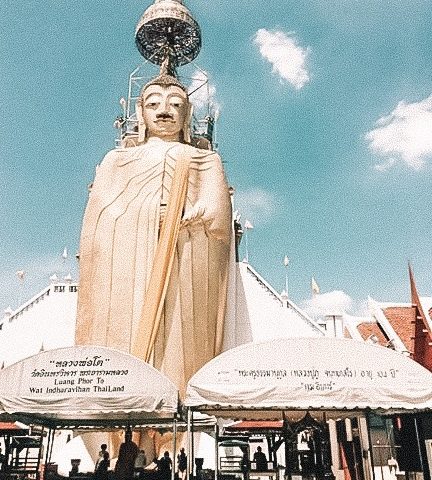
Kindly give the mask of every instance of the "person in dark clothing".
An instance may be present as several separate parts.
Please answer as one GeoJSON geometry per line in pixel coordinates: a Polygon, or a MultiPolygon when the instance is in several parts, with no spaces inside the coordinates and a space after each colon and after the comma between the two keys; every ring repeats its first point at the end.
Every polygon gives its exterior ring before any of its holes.
{"type": "Polygon", "coordinates": [[[107,453],[108,453],[108,460],[110,460],[110,458],[109,453],[107,449],[107,444],[101,444],[101,447],[100,445],[101,450],[99,451],[98,458],[95,464],[95,473],[97,469],[99,464],[104,458],[105,451],[107,453]]]}
{"type": "Polygon", "coordinates": [[[160,477],[161,480],[168,480],[171,478],[172,462],[168,451],[165,451],[163,456],[162,458],[158,460],[158,470],[160,477]]]}
{"type": "Polygon", "coordinates": [[[98,461],[94,476],[95,480],[107,480],[108,478],[108,469],[110,464],[109,453],[106,451],[104,451],[102,460],[98,461]]]}
{"type": "Polygon", "coordinates": [[[177,456],[179,475],[181,480],[182,480],[186,477],[185,473],[187,469],[187,457],[185,453],[185,449],[181,447],[180,452],[177,456]]]}
{"type": "Polygon", "coordinates": [[[258,471],[266,471],[268,468],[267,460],[266,455],[262,452],[262,448],[258,445],[257,450],[254,454],[253,460],[255,463],[257,472],[258,471]]]}
{"type": "Polygon", "coordinates": [[[125,442],[120,445],[118,457],[115,468],[115,476],[116,480],[133,480],[134,474],[134,468],[135,460],[137,456],[139,451],[138,447],[132,440],[132,431],[128,428],[125,433],[125,442]]]}

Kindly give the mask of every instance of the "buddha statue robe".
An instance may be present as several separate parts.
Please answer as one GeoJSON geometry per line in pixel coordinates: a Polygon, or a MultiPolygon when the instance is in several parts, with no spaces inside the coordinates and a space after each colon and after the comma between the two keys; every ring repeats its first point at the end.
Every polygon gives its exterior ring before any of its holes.
{"type": "Polygon", "coordinates": [[[76,344],[104,345],[131,353],[140,322],[147,322],[141,315],[155,254],[164,208],[169,198],[175,165],[180,155],[188,156],[189,166],[185,212],[195,212],[191,221],[182,223],[179,232],[161,318],[155,342],[152,359],[154,366],[167,375],[183,392],[187,381],[195,371],[221,351],[226,307],[228,273],[231,244],[231,201],[220,158],[216,153],[199,149],[177,142],[168,142],[158,138],[152,138],[141,146],[114,150],[108,153],[96,171],[84,217],[80,243],[80,279],[76,335],[76,344]]]}

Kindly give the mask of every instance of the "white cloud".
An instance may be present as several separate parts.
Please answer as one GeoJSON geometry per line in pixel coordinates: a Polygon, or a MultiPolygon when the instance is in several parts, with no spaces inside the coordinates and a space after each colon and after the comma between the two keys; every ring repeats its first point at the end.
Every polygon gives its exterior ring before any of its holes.
{"type": "Polygon", "coordinates": [[[315,295],[310,299],[303,302],[303,307],[306,312],[313,317],[317,317],[329,315],[340,315],[352,309],[353,303],[351,297],[342,291],[337,290],[329,292],[315,295]]]}
{"type": "Polygon", "coordinates": [[[281,31],[276,31],[272,32],[265,29],[259,29],[254,37],[254,42],[259,48],[261,55],[272,64],[272,71],[279,76],[282,82],[285,81],[291,84],[295,89],[299,90],[309,82],[310,78],[306,66],[306,62],[310,49],[299,46],[296,38],[291,34],[287,34],[281,31]]]}
{"type": "Polygon", "coordinates": [[[274,197],[271,193],[259,188],[254,188],[247,190],[235,192],[234,201],[235,207],[242,216],[243,220],[248,220],[253,224],[262,224],[268,222],[276,210],[276,202],[274,197]]]}
{"type": "Polygon", "coordinates": [[[369,143],[370,150],[386,159],[382,164],[376,164],[374,168],[379,171],[386,171],[396,163],[396,157],[404,162],[411,168],[419,170],[425,166],[427,157],[432,157],[432,95],[420,102],[408,103],[402,100],[390,114],[379,119],[375,124],[375,128],[366,134],[366,139],[369,143]]]}
{"type": "Polygon", "coordinates": [[[374,165],[374,169],[380,172],[384,172],[389,170],[396,162],[396,159],[393,157],[389,157],[389,158],[384,160],[382,163],[376,164],[374,165]]]}
{"type": "Polygon", "coordinates": [[[188,89],[190,93],[190,99],[196,111],[199,111],[210,107],[210,112],[216,119],[219,115],[221,107],[216,98],[216,89],[215,85],[208,81],[207,75],[202,70],[196,70],[192,77],[192,81],[188,89]]]}

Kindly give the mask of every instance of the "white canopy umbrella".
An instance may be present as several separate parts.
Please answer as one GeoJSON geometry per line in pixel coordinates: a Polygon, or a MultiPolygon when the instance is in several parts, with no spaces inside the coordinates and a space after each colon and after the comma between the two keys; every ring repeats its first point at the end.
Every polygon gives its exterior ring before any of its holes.
{"type": "Polygon", "coordinates": [[[0,410],[8,414],[12,414],[26,423],[39,423],[54,427],[71,427],[101,426],[112,427],[158,421],[163,422],[173,418],[178,410],[178,390],[170,380],[150,365],[131,355],[110,348],[95,346],[78,346],[52,350],[40,353],[9,366],[0,371],[0,410]]]}
{"type": "Polygon", "coordinates": [[[202,367],[189,381],[186,394],[185,406],[221,417],[251,419],[281,418],[299,410],[337,412],[371,409],[381,413],[420,411],[432,409],[432,373],[411,359],[390,349],[349,339],[317,337],[281,339],[256,344],[249,343],[223,353],[202,367]]]}

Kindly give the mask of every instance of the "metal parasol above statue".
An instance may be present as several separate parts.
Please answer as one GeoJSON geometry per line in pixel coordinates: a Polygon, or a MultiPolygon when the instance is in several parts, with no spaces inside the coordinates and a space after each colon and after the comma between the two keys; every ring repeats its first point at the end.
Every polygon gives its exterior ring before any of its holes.
{"type": "Polygon", "coordinates": [[[191,63],[197,56],[201,47],[201,33],[200,28],[188,9],[183,4],[183,0],[156,0],[153,4],[145,11],[136,28],[135,40],[137,48],[143,57],[156,65],[160,65],[167,59],[170,66],[174,68],[191,63]]]}
{"type": "Polygon", "coordinates": [[[217,109],[210,94],[211,90],[206,72],[193,62],[198,55],[201,48],[201,31],[197,22],[184,4],[184,0],[153,0],[152,4],[147,8],[137,24],[135,35],[135,43],[145,62],[130,73],[127,99],[123,98],[119,101],[122,108],[121,115],[117,116],[113,126],[119,131],[116,141],[116,147],[136,146],[138,139],[138,121],[135,110],[136,102],[140,96],[142,89],[150,79],[146,70],[150,63],[160,67],[160,73],[165,73],[182,81],[187,87],[189,96],[194,104],[191,129],[192,137],[190,143],[197,147],[207,149],[216,149],[215,128],[217,109]],[[182,77],[177,74],[178,67],[189,66],[185,68],[182,77]],[[192,74],[191,67],[195,69],[192,74]]]}

